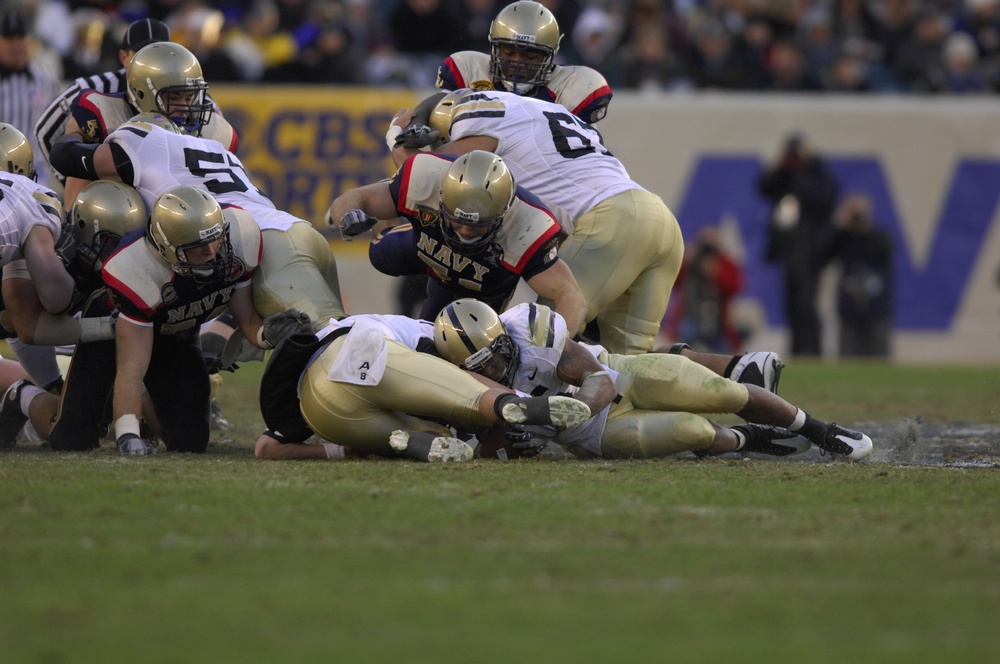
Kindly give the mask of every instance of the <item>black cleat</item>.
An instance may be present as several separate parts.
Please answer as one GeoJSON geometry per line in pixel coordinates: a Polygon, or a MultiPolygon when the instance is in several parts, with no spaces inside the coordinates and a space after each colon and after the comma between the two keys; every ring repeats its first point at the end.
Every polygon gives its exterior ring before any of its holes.
{"type": "Polygon", "coordinates": [[[583,423],[592,417],[589,407],[583,402],[573,398],[564,396],[553,396],[551,397],[518,397],[510,400],[502,405],[502,418],[510,424],[547,425],[569,428],[583,423]]]}
{"type": "Polygon", "coordinates": [[[730,427],[744,434],[746,442],[741,451],[777,456],[788,456],[805,452],[809,450],[812,444],[808,439],[785,428],[754,424],[747,424],[730,427]]]}
{"type": "Polygon", "coordinates": [[[11,449],[16,445],[17,437],[29,418],[23,414],[20,403],[21,391],[25,385],[34,385],[27,379],[21,379],[10,385],[4,394],[0,407],[0,449],[11,449]]]}
{"type": "Polygon", "coordinates": [[[867,435],[861,432],[847,429],[831,422],[824,430],[822,440],[812,441],[825,452],[854,461],[864,459],[872,453],[873,443],[867,435]]]}

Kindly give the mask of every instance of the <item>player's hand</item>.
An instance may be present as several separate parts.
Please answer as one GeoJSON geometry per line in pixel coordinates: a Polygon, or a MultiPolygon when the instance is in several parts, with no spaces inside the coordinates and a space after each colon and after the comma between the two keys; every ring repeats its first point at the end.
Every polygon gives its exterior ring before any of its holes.
{"type": "Polygon", "coordinates": [[[274,313],[264,318],[258,340],[262,340],[271,348],[276,347],[280,342],[289,337],[298,334],[312,334],[311,318],[305,313],[294,309],[290,309],[283,312],[274,313]]]}
{"type": "Polygon", "coordinates": [[[352,209],[342,216],[337,225],[344,239],[347,240],[362,233],[371,229],[379,221],[376,217],[369,215],[362,210],[358,209],[352,209]]]}
{"type": "Polygon", "coordinates": [[[395,147],[402,147],[412,149],[418,149],[430,146],[439,140],[441,132],[426,125],[420,124],[415,124],[407,127],[395,138],[395,147]]]}
{"type": "Polygon", "coordinates": [[[525,425],[511,424],[505,434],[506,438],[512,442],[512,447],[521,451],[522,456],[527,457],[538,456],[548,443],[561,433],[561,428],[550,425],[525,425]]]}
{"type": "Polygon", "coordinates": [[[68,220],[62,224],[60,235],[55,241],[55,253],[68,269],[76,257],[78,251],[78,247],[73,230],[73,226],[72,222],[68,220]]]}
{"type": "Polygon", "coordinates": [[[137,456],[145,456],[154,455],[158,452],[156,443],[142,438],[132,433],[126,433],[118,437],[117,442],[118,450],[122,455],[137,456]]]}

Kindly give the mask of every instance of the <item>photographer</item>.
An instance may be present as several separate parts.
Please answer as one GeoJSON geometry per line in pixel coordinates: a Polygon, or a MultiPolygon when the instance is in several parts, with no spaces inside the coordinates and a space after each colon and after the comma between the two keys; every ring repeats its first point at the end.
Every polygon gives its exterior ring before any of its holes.
{"type": "Polygon", "coordinates": [[[791,335],[791,351],[792,355],[815,356],[821,355],[821,327],[816,305],[819,277],[833,232],[831,221],[839,184],[823,161],[815,154],[802,134],[793,133],[786,140],[776,162],[763,173],[758,182],[758,191],[773,203],[766,260],[783,264],[786,315],[791,335]]]}
{"type": "Polygon", "coordinates": [[[888,357],[890,350],[893,284],[892,263],[892,243],[888,234],[874,224],[871,200],[864,194],[856,193],[847,196],[837,208],[834,219],[837,232],[830,247],[828,258],[839,261],[842,267],[838,290],[838,312],[840,320],[840,357],[888,357]]]}

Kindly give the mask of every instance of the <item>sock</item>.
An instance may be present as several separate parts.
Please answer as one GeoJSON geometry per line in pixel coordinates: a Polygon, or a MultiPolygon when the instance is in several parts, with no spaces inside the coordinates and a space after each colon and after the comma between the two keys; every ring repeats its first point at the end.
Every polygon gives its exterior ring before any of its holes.
{"type": "Polygon", "coordinates": [[[502,413],[503,407],[509,402],[518,398],[516,395],[508,393],[503,393],[494,401],[494,411],[499,421],[504,422],[505,421],[502,413]]]}
{"type": "Polygon", "coordinates": [[[322,444],[325,450],[328,459],[345,459],[345,453],[344,446],[332,443],[324,442],[322,444]]]}
{"type": "Polygon", "coordinates": [[[26,344],[17,338],[12,338],[7,340],[9,346],[14,353],[17,360],[28,374],[35,385],[48,385],[59,379],[61,374],[56,358],[55,349],[50,346],[39,346],[26,344]]]}
{"type": "Polygon", "coordinates": [[[731,429],[735,434],[738,440],[738,443],[736,447],[733,451],[738,451],[744,448],[746,444],[746,434],[739,428],[735,427],[731,427],[731,429]]]}
{"type": "Polygon", "coordinates": [[[821,440],[825,431],[826,425],[825,423],[813,417],[801,409],[797,409],[796,415],[791,425],[788,427],[790,431],[800,434],[811,441],[821,440]]]}
{"type": "Polygon", "coordinates": [[[19,405],[22,412],[26,417],[29,416],[29,409],[31,401],[39,394],[45,393],[45,391],[38,387],[33,385],[24,385],[20,391],[20,401],[19,405]]]}

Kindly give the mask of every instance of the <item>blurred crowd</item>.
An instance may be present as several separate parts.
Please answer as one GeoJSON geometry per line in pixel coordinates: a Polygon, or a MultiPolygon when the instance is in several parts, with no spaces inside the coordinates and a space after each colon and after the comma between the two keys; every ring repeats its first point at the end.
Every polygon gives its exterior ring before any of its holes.
{"type": "MultiPolygon", "coordinates": [[[[564,35],[556,62],[591,66],[603,74],[614,89],[674,91],[706,89],[792,92],[803,91],[970,94],[1000,91],[1000,0],[540,0],[554,12],[564,35]]],[[[30,18],[39,62],[44,62],[58,79],[65,80],[118,68],[117,53],[125,27],[137,18],[154,17],[169,24],[174,38],[197,54],[209,82],[267,82],[433,86],[439,61],[456,50],[487,51],[490,22],[507,0],[161,0],[106,2],[55,0],[2,0],[3,8],[24,10],[30,18]]]]}

